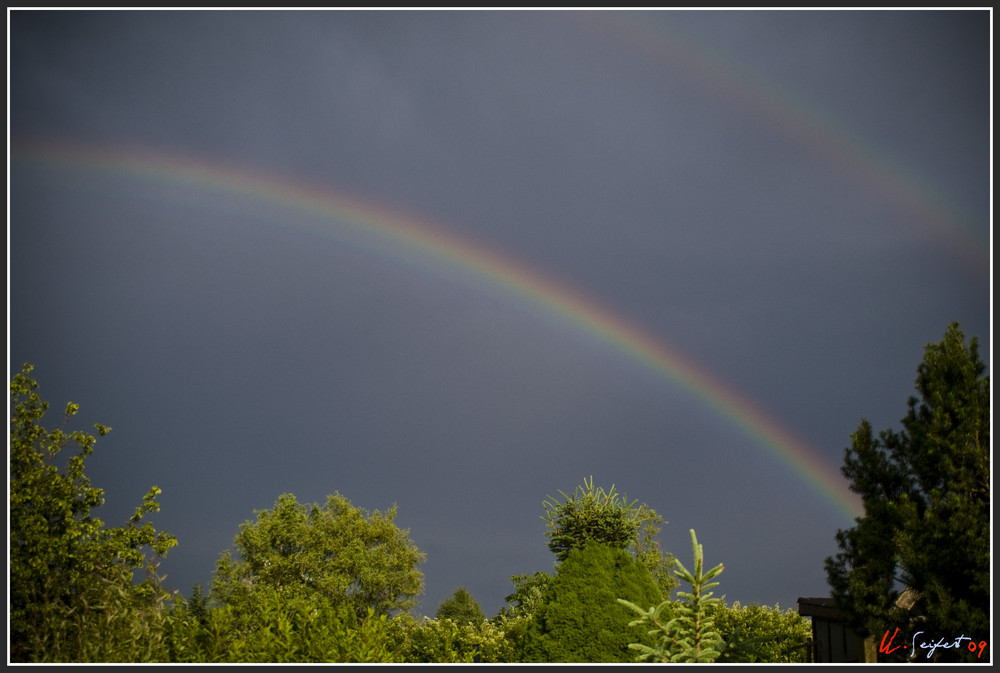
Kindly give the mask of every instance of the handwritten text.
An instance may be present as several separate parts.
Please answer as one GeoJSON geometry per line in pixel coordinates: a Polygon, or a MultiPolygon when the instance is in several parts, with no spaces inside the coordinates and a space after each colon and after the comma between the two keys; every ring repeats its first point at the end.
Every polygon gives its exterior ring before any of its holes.
{"type": "Polygon", "coordinates": [[[906,644],[896,644],[896,639],[899,634],[898,627],[891,633],[887,630],[881,640],[878,650],[880,654],[891,654],[901,649],[910,649],[909,659],[917,656],[918,652],[926,651],[926,658],[930,659],[937,649],[956,649],[965,647],[971,652],[976,654],[977,659],[981,657],[988,645],[986,641],[975,642],[969,637],[962,635],[953,638],[925,639],[923,630],[916,632],[911,639],[909,648],[906,644]],[[963,641],[969,641],[964,646],[963,641]]]}

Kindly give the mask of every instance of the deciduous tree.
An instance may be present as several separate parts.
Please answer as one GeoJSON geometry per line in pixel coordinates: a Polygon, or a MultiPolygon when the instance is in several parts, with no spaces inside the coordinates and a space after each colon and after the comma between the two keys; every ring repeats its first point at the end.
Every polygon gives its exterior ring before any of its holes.
{"type": "Polygon", "coordinates": [[[351,606],[359,619],[366,619],[370,608],[377,615],[389,615],[412,608],[424,584],[418,566],[426,558],[409,538],[409,532],[395,526],[396,506],[384,512],[366,512],[354,506],[341,494],[329,495],[324,504],[300,505],[292,494],[283,494],[271,510],[258,511],[257,520],[244,522],[234,540],[235,556],[228,550],[218,560],[210,595],[239,610],[254,610],[259,598],[276,593],[288,604],[310,605],[317,600],[334,607],[345,604],[351,606]]]}
{"type": "Polygon", "coordinates": [[[805,663],[809,661],[807,649],[812,633],[810,621],[791,608],[784,611],[777,605],[773,607],[754,605],[741,606],[739,601],[728,607],[722,600],[711,612],[714,625],[725,643],[718,663],[805,663]]]}
{"type": "MultiPolygon", "coordinates": [[[[155,624],[164,595],[156,571],[158,559],[177,543],[175,538],[142,520],[160,507],[155,499],[161,489],[152,487],[126,526],[107,528],[93,511],[105,501],[102,489],[91,486],[84,464],[95,448],[96,437],[81,431],[66,431],[67,422],[80,410],[78,404],[68,403],[61,427],[47,430],[41,423],[50,405],[38,393],[38,383],[30,377],[33,367],[27,363],[11,380],[9,555],[10,568],[9,589],[10,660],[15,661],[141,661],[160,657],[155,624]],[[75,444],[76,453],[66,459],[62,451],[75,444]],[[146,576],[136,583],[134,572],[146,568],[146,576]]],[[[96,423],[97,435],[105,436],[111,428],[96,423]]]]}

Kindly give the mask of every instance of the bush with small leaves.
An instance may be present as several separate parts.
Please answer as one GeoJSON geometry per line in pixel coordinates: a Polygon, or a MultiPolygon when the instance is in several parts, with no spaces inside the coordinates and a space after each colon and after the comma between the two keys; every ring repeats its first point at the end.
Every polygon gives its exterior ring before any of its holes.
{"type": "Polygon", "coordinates": [[[714,624],[725,643],[718,663],[804,663],[808,662],[807,647],[812,635],[810,621],[791,608],[783,612],[778,605],[771,607],[756,605],[743,606],[737,601],[729,608],[723,600],[715,606],[711,613],[714,624]]]}

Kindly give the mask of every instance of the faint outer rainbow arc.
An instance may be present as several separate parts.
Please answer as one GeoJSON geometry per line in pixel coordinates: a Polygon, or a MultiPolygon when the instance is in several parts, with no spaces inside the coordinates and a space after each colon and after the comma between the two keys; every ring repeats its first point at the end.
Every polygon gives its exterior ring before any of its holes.
{"type": "Polygon", "coordinates": [[[572,19],[629,50],[641,54],[689,79],[695,87],[711,92],[718,100],[759,118],[838,169],[864,192],[904,214],[908,224],[930,238],[944,243],[968,271],[980,278],[989,278],[991,241],[975,230],[975,225],[968,215],[958,210],[930,185],[870,143],[866,142],[820,109],[788,89],[735,61],[695,43],[666,24],[652,20],[659,14],[669,16],[670,10],[645,12],[569,13],[572,19]]]}
{"type": "Polygon", "coordinates": [[[138,150],[44,144],[19,147],[12,152],[12,163],[26,162],[104,171],[111,174],[236,196],[322,217],[354,230],[455,268],[533,304],[608,345],[687,390],[745,432],[796,473],[850,520],[862,513],[859,499],[851,492],[836,467],[758,407],[661,340],[571,288],[477,242],[407,214],[323,188],[312,187],[219,164],[138,150]]]}

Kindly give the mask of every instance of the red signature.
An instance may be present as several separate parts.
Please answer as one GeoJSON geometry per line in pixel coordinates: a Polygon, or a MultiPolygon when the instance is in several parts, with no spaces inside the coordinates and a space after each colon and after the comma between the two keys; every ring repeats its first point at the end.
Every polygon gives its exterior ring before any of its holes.
{"type": "MultiPolygon", "coordinates": [[[[917,637],[925,632],[919,631],[911,638],[910,658],[915,657],[919,649],[927,650],[927,658],[930,659],[936,649],[944,649],[961,648],[963,641],[969,641],[965,646],[972,654],[977,652],[977,659],[981,657],[982,653],[989,646],[985,640],[977,643],[967,636],[962,635],[950,640],[943,637],[936,641],[932,640],[921,640],[918,647],[917,637]]],[[[882,654],[890,654],[900,649],[908,649],[908,645],[894,645],[895,638],[900,633],[897,627],[890,637],[888,629],[883,636],[878,651],[882,654]]]]}

